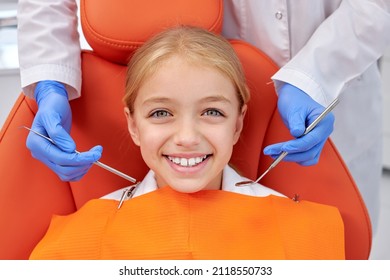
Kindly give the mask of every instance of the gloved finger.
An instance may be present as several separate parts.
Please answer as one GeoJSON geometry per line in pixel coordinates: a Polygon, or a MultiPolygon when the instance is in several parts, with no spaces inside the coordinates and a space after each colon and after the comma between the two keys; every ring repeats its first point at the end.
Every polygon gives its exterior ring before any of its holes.
{"type": "Polygon", "coordinates": [[[303,166],[307,166],[316,165],[319,161],[320,157],[323,147],[324,146],[326,141],[325,141],[317,146],[315,150],[317,150],[317,154],[314,154],[313,158],[311,159],[305,160],[297,163],[303,166]]]}
{"type": "MultiPolygon", "coordinates": [[[[293,161],[295,162],[304,161],[312,158],[314,154],[316,154],[315,148],[311,147],[313,148],[305,150],[301,150],[287,151],[288,155],[284,157],[283,161],[293,161]]],[[[288,141],[289,142],[284,142],[275,144],[268,146],[264,149],[264,154],[270,156],[274,159],[276,159],[281,153],[285,151],[284,146],[290,142],[288,141]]],[[[297,141],[295,140],[290,140],[293,141],[297,141]]]]}
{"type": "Polygon", "coordinates": [[[51,114],[46,114],[42,116],[41,125],[45,128],[47,136],[55,142],[56,146],[65,152],[71,153],[76,149],[76,145],[74,141],[69,134],[67,129],[65,129],[61,123],[61,117],[56,113],[51,114]]]}
{"type": "Polygon", "coordinates": [[[318,144],[316,140],[311,137],[313,136],[306,135],[306,136],[292,140],[287,141],[270,145],[264,148],[264,154],[273,157],[277,157],[280,153],[284,152],[293,153],[300,153],[308,151],[318,144]]]}
{"type": "MultiPolygon", "coordinates": [[[[50,121],[46,120],[47,118],[38,113],[35,118],[31,127],[31,129],[47,137],[52,139],[56,144],[61,149],[68,152],[73,152],[75,149],[75,143],[68,133],[59,125],[57,117],[50,118],[50,121]],[[52,129],[53,123],[58,123],[58,127],[52,129]]],[[[43,147],[39,147],[44,143],[49,141],[35,134],[34,132],[30,131],[27,141],[27,145],[30,150],[38,152],[42,154],[43,147]]]]}
{"type": "MultiPolygon", "coordinates": [[[[50,152],[55,146],[54,144],[38,135],[30,131],[27,137],[26,141],[26,145],[27,147],[31,152],[34,158],[41,160],[41,155],[51,154],[50,153],[50,152]]],[[[45,135],[45,132],[41,131],[40,130],[35,128],[34,130],[43,135],[45,135]]]]}
{"type": "Polygon", "coordinates": [[[298,110],[298,109],[294,111],[289,113],[285,118],[285,122],[288,127],[289,130],[291,135],[297,138],[298,137],[302,136],[304,133],[306,128],[305,123],[306,125],[306,115],[304,110],[298,110]]]}
{"type": "Polygon", "coordinates": [[[81,179],[88,171],[91,168],[92,164],[89,164],[81,166],[64,166],[58,165],[52,162],[43,157],[42,161],[43,163],[56,173],[59,178],[63,181],[77,181],[81,179]]]}
{"type": "Polygon", "coordinates": [[[43,145],[39,145],[40,147],[39,149],[35,149],[33,153],[32,151],[34,157],[42,161],[46,159],[54,164],[62,166],[81,166],[91,164],[101,158],[102,150],[102,146],[96,146],[88,151],[80,153],[75,152],[67,153],[59,149],[54,145],[50,144],[45,146],[46,148],[42,150],[43,145]]]}
{"type": "MultiPolygon", "coordinates": [[[[319,160],[320,155],[324,145],[326,142],[326,140],[305,151],[297,152],[292,152],[287,155],[282,161],[296,162],[301,165],[303,166],[307,166],[317,164],[319,160]]],[[[270,146],[265,147],[270,149],[266,151],[269,153],[267,155],[271,156],[274,160],[275,159],[283,152],[282,146],[283,148],[284,143],[277,143],[279,144],[270,145],[270,146]]]]}
{"type": "Polygon", "coordinates": [[[320,152],[316,157],[310,160],[305,161],[301,162],[298,162],[299,165],[304,166],[310,166],[315,165],[319,162],[320,154],[320,152]]]}
{"type": "Polygon", "coordinates": [[[322,137],[318,137],[318,134],[315,134],[313,130],[312,132],[300,138],[299,138],[285,142],[281,149],[289,153],[295,153],[304,152],[308,151],[323,141],[322,137]]]}
{"type": "Polygon", "coordinates": [[[94,164],[86,164],[88,165],[78,166],[77,167],[71,166],[60,166],[58,164],[55,168],[56,171],[55,171],[62,181],[77,181],[81,179],[89,170],[92,166],[94,164]]]}
{"type": "Polygon", "coordinates": [[[322,141],[323,141],[322,137],[318,137],[317,132],[316,134],[314,130],[309,133],[305,135],[300,138],[298,138],[284,142],[282,142],[270,145],[264,148],[264,151],[263,151],[265,155],[273,156],[278,155],[283,152],[285,151],[289,153],[293,153],[304,152],[309,150],[322,141]]]}
{"type": "Polygon", "coordinates": [[[64,165],[71,165],[75,166],[80,165],[91,164],[100,159],[101,157],[103,148],[99,145],[98,145],[88,150],[90,151],[67,154],[69,156],[59,158],[59,161],[57,161],[57,164],[64,165]]]}
{"type": "MultiPolygon", "coordinates": [[[[305,166],[314,164],[318,163],[319,157],[323,148],[325,141],[316,145],[310,149],[306,151],[293,153],[288,153],[288,155],[283,159],[284,161],[295,162],[301,165],[305,166]]],[[[275,158],[274,155],[273,158],[275,158]]]]}
{"type": "Polygon", "coordinates": [[[285,142],[281,142],[281,143],[272,144],[265,147],[263,151],[264,154],[270,156],[276,156],[276,157],[281,153],[283,152],[282,147],[284,146],[285,142]]]}
{"type": "MultiPolygon", "coordinates": [[[[325,139],[329,137],[333,130],[335,120],[334,113],[330,112],[317,124],[313,130],[308,133],[308,134],[313,133],[313,131],[319,135],[316,135],[320,138],[325,139]]],[[[324,111],[322,109],[322,111],[315,113],[314,112],[308,116],[308,126],[313,123],[318,116],[324,111]]]]}
{"type": "Polygon", "coordinates": [[[307,134],[299,138],[285,142],[281,150],[291,153],[302,152],[307,151],[311,149],[320,143],[323,143],[330,135],[333,129],[333,123],[330,127],[326,123],[320,124],[307,134]]]}

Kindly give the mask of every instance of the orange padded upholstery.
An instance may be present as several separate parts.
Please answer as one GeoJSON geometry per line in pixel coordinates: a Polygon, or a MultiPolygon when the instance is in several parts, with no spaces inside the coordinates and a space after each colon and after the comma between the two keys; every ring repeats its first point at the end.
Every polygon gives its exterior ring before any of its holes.
{"type": "MultiPolygon", "coordinates": [[[[126,63],[132,52],[150,36],[169,26],[180,24],[198,25],[214,32],[220,32],[222,23],[222,0],[174,0],[160,1],[146,0],[136,1],[118,0],[114,1],[94,0],[81,0],[81,15],[84,33],[93,50],[82,52],[82,70],[83,76],[82,97],[71,102],[73,117],[72,135],[81,151],[100,143],[104,148],[101,161],[141,180],[148,170],[141,157],[138,147],[133,144],[127,130],[121,99],[124,94],[126,63]]],[[[46,231],[52,214],[70,214],[92,198],[96,198],[128,185],[127,181],[95,166],[90,171],[80,182],[63,182],[48,168],[32,157],[25,145],[27,131],[18,128],[23,125],[30,126],[37,108],[35,103],[21,94],[0,133],[0,259],[26,259],[46,231]]],[[[332,143],[328,141],[325,146],[318,166],[303,167],[293,163],[281,163],[260,182],[292,198],[297,193],[300,199],[333,205],[339,208],[345,224],[346,259],[367,259],[371,248],[371,229],[367,211],[359,193],[346,167],[332,143]]],[[[251,98],[241,139],[234,149],[232,164],[248,177],[254,179],[270,165],[271,159],[262,154],[262,149],[269,144],[286,140],[291,137],[281,120],[276,107],[277,97],[270,79],[277,69],[274,63],[257,49],[243,42],[231,41],[243,64],[251,92],[251,98]]]]}

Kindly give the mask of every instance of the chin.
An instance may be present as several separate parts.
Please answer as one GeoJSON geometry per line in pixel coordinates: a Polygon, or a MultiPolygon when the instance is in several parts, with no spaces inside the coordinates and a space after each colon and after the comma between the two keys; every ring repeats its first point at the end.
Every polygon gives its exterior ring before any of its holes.
{"type": "Polygon", "coordinates": [[[206,189],[205,186],[197,186],[185,184],[180,184],[179,186],[175,184],[171,184],[170,187],[176,191],[178,192],[187,193],[193,193],[206,189]]]}

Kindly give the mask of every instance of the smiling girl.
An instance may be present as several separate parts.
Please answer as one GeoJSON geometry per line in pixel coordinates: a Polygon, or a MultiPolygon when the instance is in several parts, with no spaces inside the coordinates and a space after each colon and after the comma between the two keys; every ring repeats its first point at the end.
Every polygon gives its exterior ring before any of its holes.
{"type": "Polygon", "coordinates": [[[127,106],[125,112],[130,133],[135,144],[139,145],[145,162],[153,171],[158,187],[169,186],[178,191],[186,193],[209,189],[220,189],[222,185],[222,172],[230,159],[234,145],[237,141],[241,133],[249,95],[239,61],[230,45],[222,39],[201,29],[189,28],[180,28],[157,36],[136,54],[129,66],[126,95],[124,99],[127,106]]]}
{"type": "Polygon", "coordinates": [[[116,208],[124,190],[119,190],[100,199],[91,200],[77,212],[66,217],[54,217],[48,232],[32,253],[31,258],[67,259],[344,259],[343,223],[337,208],[304,201],[297,203],[269,188],[258,184],[237,188],[235,183],[245,180],[229,164],[233,149],[240,136],[249,98],[249,93],[241,65],[231,45],[223,38],[200,28],[192,27],[177,27],[161,33],[150,40],[136,52],[129,64],[126,84],[125,113],[131,138],[140,148],[142,157],[151,170],[134,190],[131,198],[116,208]]]}

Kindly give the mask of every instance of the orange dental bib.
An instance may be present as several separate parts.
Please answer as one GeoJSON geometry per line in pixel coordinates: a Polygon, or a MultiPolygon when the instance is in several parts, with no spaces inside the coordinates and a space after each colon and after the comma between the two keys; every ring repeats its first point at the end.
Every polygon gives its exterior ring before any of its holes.
{"type": "Polygon", "coordinates": [[[297,203],[290,199],[271,195],[266,197],[255,197],[223,191],[202,191],[190,194],[177,192],[168,187],[164,187],[152,192],[126,201],[118,211],[118,201],[113,200],[97,199],[87,202],[79,211],[67,216],[54,216],[45,236],[32,252],[30,259],[243,259],[344,259],[344,240],[343,223],[338,210],[333,207],[305,201],[297,203]]]}

